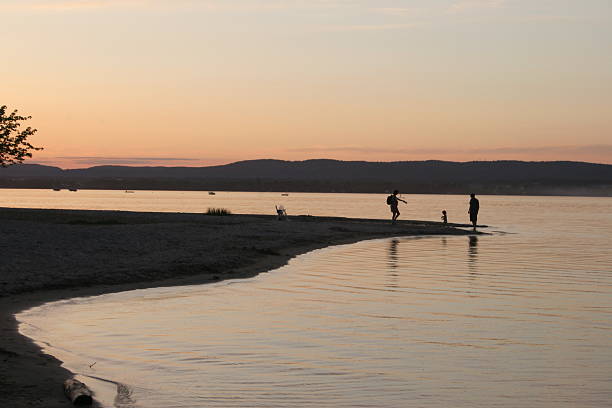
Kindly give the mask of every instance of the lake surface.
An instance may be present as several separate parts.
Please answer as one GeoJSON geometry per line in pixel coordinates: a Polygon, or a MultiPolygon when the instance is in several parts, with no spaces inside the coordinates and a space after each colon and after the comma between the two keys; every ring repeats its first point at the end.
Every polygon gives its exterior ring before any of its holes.
{"type": "MultiPolygon", "coordinates": [[[[331,194],[291,193],[286,197],[277,192],[218,192],[214,195],[197,191],[136,191],[132,193],[112,190],[80,190],[76,192],[26,189],[0,189],[0,207],[28,208],[77,209],[199,213],[204,212],[209,208],[226,208],[233,213],[246,214],[276,214],[275,206],[283,204],[289,215],[340,216],[363,218],[390,218],[389,208],[386,204],[387,194],[331,194]]],[[[439,221],[443,208],[449,212],[449,222],[468,222],[466,202],[470,197],[453,195],[402,195],[404,199],[409,201],[409,205],[400,204],[401,219],[426,219],[439,221]]],[[[486,217],[491,208],[483,208],[481,217],[486,217]]]]}
{"type": "MultiPolygon", "coordinates": [[[[610,407],[612,393],[612,200],[607,198],[528,197],[481,196],[481,222],[491,225],[488,236],[402,238],[375,240],[318,250],[295,258],[286,266],[254,278],[206,285],[147,289],[50,303],[19,314],[20,329],[92,386],[106,407],[463,407],[610,407]]],[[[364,217],[388,217],[383,195],[295,194],[283,198],[277,193],[219,193],[210,199],[238,213],[260,213],[282,200],[291,213],[364,217]]],[[[441,209],[447,209],[451,221],[466,222],[467,198],[463,196],[409,196],[401,218],[437,220],[441,209]]],[[[146,207],[128,209],[166,211],[200,211],[209,197],[201,193],[150,192],[146,207]],[[163,205],[154,201],[166,196],[163,205]]],[[[96,201],[124,200],[121,192],[97,192],[96,201]]]]}

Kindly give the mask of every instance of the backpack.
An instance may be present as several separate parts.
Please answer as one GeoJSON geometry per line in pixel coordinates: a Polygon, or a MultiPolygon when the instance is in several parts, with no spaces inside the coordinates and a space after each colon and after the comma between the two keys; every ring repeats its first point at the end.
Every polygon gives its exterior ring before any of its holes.
{"type": "Polygon", "coordinates": [[[386,200],[387,205],[391,205],[393,201],[393,196],[391,195],[389,195],[386,200]]]}

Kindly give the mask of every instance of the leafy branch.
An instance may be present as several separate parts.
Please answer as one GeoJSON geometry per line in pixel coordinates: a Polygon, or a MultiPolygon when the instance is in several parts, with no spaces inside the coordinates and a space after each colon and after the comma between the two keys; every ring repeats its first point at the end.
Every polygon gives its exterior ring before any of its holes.
{"type": "Polygon", "coordinates": [[[7,106],[4,105],[0,107],[0,166],[5,167],[17,163],[21,163],[27,158],[32,158],[32,151],[42,150],[43,148],[34,146],[27,141],[28,137],[34,135],[38,130],[30,127],[21,130],[22,122],[31,119],[31,116],[23,116],[19,115],[16,109],[7,115],[7,106]]]}

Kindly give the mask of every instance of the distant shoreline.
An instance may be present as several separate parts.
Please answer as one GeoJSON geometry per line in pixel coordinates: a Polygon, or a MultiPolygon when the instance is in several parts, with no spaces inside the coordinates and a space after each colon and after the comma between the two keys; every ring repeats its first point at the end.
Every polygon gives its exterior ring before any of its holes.
{"type": "MultiPolygon", "coordinates": [[[[602,185],[601,192],[587,192],[581,191],[576,185],[574,190],[570,191],[566,188],[558,186],[559,191],[554,191],[557,187],[551,187],[551,191],[547,192],[519,191],[493,192],[485,190],[481,191],[477,188],[464,188],[460,191],[451,191],[447,192],[437,191],[406,191],[402,190],[403,194],[410,195],[459,195],[464,196],[472,191],[476,191],[479,196],[512,196],[555,197],[581,197],[604,198],[612,197],[612,185],[602,185]]],[[[102,187],[98,188],[92,187],[79,187],[75,190],[92,191],[128,191],[132,192],[153,191],[194,192],[210,192],[208,191],[234,193],[238,192],[245,193],[272,193],[285,194],[285,193],[296,194],[376,194],[380,195],[389,194],[392,190],[380,191],[376,190],[372,191],[312,191],[286,190],[252,190],[213,188],[199,189],[162,188],[160,189],[132,187],[133,188],[117,187],[102,187]]],[[[53,187],[40,187],[6,186],[0,185],[0,190],[53,190],[53,187]]],[[[61,191],[68,191],[68,188],[62,188],[61,191]]]]}
{"type": "Polygon", "coordinates": [[[111,165],[74,169],[62,169],[58,167],[35,164],[24,164],[0,168],[0,188],[58,188],[133,190],[290,192],[334,193],[382,193],[396,189],[408,194],[466,194],[474,192],[480,195],[511,195],[612,196],[612,164],[563,161],[550,161],[530,162],[513,160],[457,162],[435,160],[386,162],[346,161],[323,159],[292,161],[263,159],[242,161],[224,165],[200,167],[129,166],[111,165]]]}
{"type": "Polygon", "coordinates": [[[393,227],[385,220],[354,219],[335,217],[295,216],[286,221],[277,221],[275,216],[255,215],[208,216],[202,214],[129,212],[117,211],[22,209],[0,208],[0,244],[3,252],[0,267],[0,350],[0,405],[16,408],[38,406],[49,408],[72,406],[61,392],[61,382],[73,374],[60,366],[61,362],[41,352],[40,348],[19,334],[14,314],[31,307],[55,300],[151,287],[209,283],[226,279],[245,278],[280,267],[297,255],[328,246],[352,243],[362,240],[398,236],[425,235],[469,235],[467,231],[429,221],[401,221],[393,227]]]}

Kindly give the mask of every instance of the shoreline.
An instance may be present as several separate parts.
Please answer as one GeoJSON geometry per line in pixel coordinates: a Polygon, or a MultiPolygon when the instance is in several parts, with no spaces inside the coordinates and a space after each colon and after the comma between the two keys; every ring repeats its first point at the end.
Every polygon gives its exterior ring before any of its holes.
{"type": "Polygon", "coordinates": [[[154,287],[211,283],[229,279],[247,278],[279,268],[298,255],[329,246],[354,243],[362,240],[400,236],[437,235],[469,235],[474,233],[456,228],[468,226],[464,224],[442,224],[438,222],[403,220],[392,226],[388,220],[358,219],[334,217],[290,216],[288,221],[278,221],[275,216],[255,215],[210,216],[190,213],[151,213],[93,210],[57,210],[0,208],[0,248],[4,254],[0,263],[0,343],[0,405],[15,407],[68,407],[72,405],[63,395],[61,384],[74,374],[61,367],[60,361],[46,354],[32,341],[19,333],[15,313],[48,302],[63,299],[154,287]]]}

